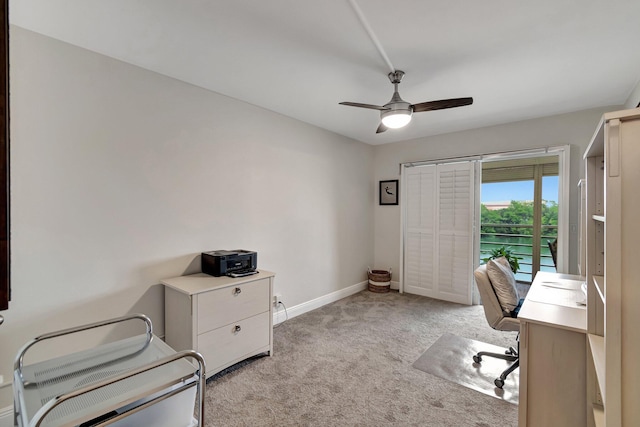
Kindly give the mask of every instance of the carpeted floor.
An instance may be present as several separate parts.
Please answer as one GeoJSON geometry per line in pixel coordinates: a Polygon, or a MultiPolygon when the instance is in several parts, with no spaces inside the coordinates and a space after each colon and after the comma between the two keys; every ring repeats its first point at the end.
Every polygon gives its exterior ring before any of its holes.
{"type": "Polygon", "coordinates": [[[397,292],[378,294],[364,291],[287,321],[274,329],[274,356],[256,359],[235,370],[208,380],[206,402],[206,426],[467,426],[480,427],[517,425],[517,406],[414,368],[412,364],[441,336],[448,333],[504,347],[514,345],[516,334],[495,331],[488,326],[481,306],[465,306],[397,292]]]}

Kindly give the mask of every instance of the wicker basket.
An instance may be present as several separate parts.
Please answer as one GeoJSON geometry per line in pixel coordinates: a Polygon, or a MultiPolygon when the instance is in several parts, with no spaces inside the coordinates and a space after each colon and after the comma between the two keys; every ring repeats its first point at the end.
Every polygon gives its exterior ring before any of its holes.
{"type": "Polygon", "coordinates": [[[388,271],[386,270],[372,270],[368,267],[368,290],[372,292],[382,293],[389,292],[390,288],[391,278],[391,267],[388,271]]]}

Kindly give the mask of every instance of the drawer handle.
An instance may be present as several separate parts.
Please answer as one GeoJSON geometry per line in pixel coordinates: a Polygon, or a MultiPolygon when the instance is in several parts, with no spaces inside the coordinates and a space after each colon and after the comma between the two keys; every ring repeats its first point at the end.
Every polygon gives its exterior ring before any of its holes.
{"type": "Polygon", "coordinates": [[[235,325],[233,331],[233,332],[237,334],[238,333],[241,331],[241,326],[239,325],[235,325]]]}
{"type": "Polygon", "coordinates": [[[234,290],[234,294],[233,292],[234,296],[235,296],[239,295],[241,292],[241,288],[237,287],[234,290]]]}

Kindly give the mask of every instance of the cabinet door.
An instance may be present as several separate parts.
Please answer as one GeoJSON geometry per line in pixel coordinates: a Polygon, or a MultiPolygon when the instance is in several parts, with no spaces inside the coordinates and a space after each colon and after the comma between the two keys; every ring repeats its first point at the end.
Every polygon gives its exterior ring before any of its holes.
{"type": "Polygon", "coordinates": [[[585,403],[586,393],[586,342],[584,333],[572,331],[555,326],[550,326],[527,322],[525,329],[527,343],[526,347],[520,346],[521,351],[520,368],[521,372],[520,383],[520,425],[536,427],[542,426],[584,427],[587,422],[587,411],[585,403]]]}

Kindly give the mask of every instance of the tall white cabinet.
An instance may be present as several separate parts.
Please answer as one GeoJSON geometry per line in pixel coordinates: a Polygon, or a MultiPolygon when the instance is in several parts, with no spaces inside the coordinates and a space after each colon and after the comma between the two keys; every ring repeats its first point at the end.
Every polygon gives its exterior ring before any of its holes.
{"type": "Polygon", "coordinates": [[[587,425],[614,427],[640,425],[640,108],[604,114],[591,142],[584,155],[586,179],[585,239],[586,251],[587,311],[588,344],[587,349],[587,425]]]}

